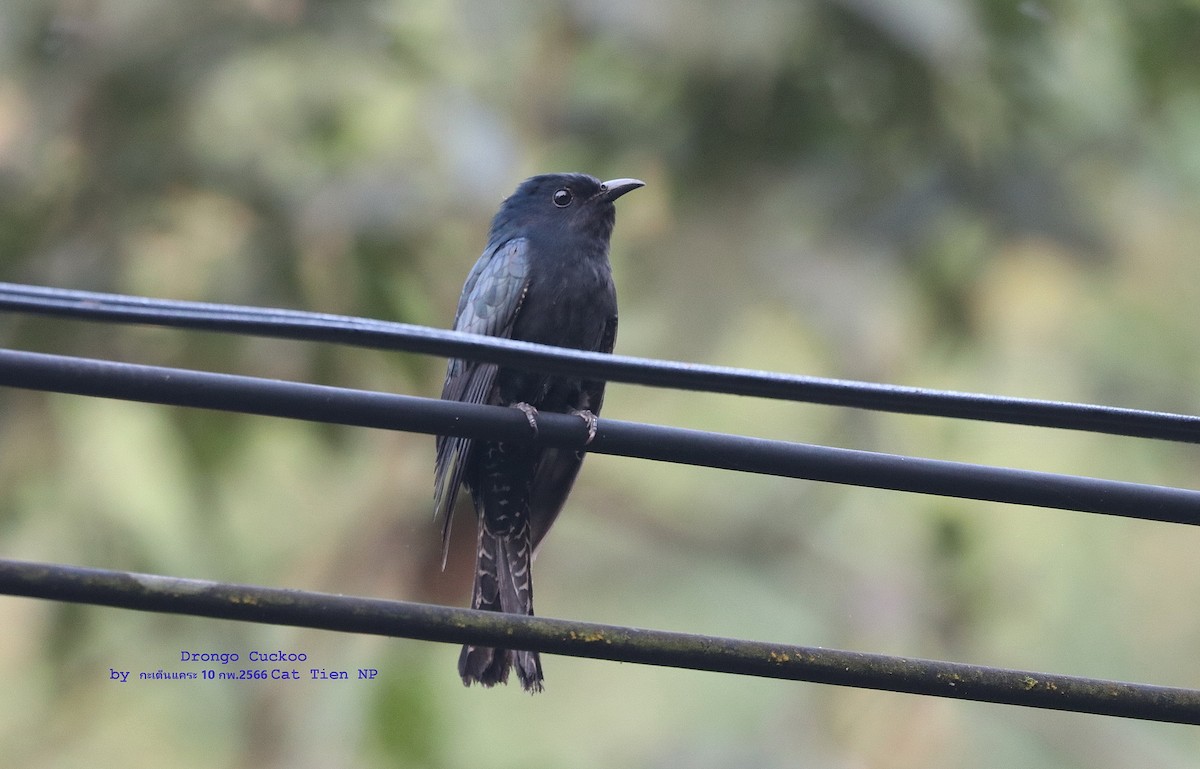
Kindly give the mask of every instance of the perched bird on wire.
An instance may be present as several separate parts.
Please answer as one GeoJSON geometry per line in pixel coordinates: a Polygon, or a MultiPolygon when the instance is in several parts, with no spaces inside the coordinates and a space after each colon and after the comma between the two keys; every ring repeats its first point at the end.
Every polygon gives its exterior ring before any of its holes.
{"type": "MultiPolygon", "coordinates": [[[[503,203],[493,220],[486,247],[467,277],[457,308],[454,330],[590,351],[612,352],[617,328],[617,304],[608,255],[617,198],[644,185],[634,178],[603,182],[585,174],[549,174],[528,178],[503,203]]],[[[565,502],[583,460],[583,453],[572,449],[542,448],[527,444],[441,436],[436,440],[435,515],[443,515],[443,567],[449,542],[452,510],[461,486],[470,490],[477,518],[477,551],[472,608],[532,616],[531,557],[565,502]]],[[[538,410],[580,415],[593,438],[604,394],[604,382],[454,359],[450,360],[441,398],[466,402],[516,407],[524,412],[535,432],[538,410]]],[[[526,691],[540,692],[544,680],[537,652],[466,645],[462,649],[458,668],[465,685],[479,683],[487,687],[506,682],[512,667],[526,691]]]]}

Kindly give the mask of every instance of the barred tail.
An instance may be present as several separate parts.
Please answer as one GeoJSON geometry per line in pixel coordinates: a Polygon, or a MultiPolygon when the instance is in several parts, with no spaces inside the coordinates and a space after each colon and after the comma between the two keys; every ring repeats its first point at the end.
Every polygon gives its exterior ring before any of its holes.
{"type": "MultiPolygon", "coordinates": [[[[501,535],[492,533],[485,521],[480,521],[472,608],[532,616],[531,546],[528,525],[521,526],[515,531],[501,535]]],[[[459,660],[459,671],[465,685],[479,683],[486,687],[506,682],[511,668],[515,667],[518,678],[525,690],[534,693],[543,690],[543,677],[539,657],[536,652],[506,650],[467,644],[463,647],[459,660]]]]}

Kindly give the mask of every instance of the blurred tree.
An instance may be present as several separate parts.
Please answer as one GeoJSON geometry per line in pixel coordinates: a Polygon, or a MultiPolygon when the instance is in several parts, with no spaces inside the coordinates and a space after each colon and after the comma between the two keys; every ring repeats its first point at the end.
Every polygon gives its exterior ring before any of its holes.
{"type": "MultiPolygon", "coordinates": [[[[1032,0],[847,1],[662,4],[576,0],[540,6],[395,0],[237,0],[198,4],[111,0],[30,0],[0,5],[0,280],[367,315],[444,326],[499,200],[526,174],[557,169],[642,177],[651,184],[622,212],[613,254],[623,307],[619,352],[855,378],[1200,412],[1194,309],[1200,302],[1195,209],[1200,200],[1199,8],[1181,0],[1135,5],[1032,0]]],[[[534,701],[457,688],[452,649],[0,600],[1,754],[24,765],[478,765],[660,765],[721,763],[948,766],[1189,764],[1200,745],[1192,731],[567,660],[549,659],[550,692],[534,701]],[[375,665],[388,673],[379,689],[110,685],[106,670],[172,668],[177,647],[245,649],[270,644],[307,648],[320,667],[375,665]]],[[[1200,673],[1190,530],[714,473],[596,457],[539,566],[542,613],[1189,685],[1200,673]]],[[[0,542],[6,555],[357,593],[461,602],[468,578],[436,572],[436,536],[428,518],[433,444],[425,438],[13,392],[0,393],[0,542]]],[[[1176,485],[1194,484],[1198,458],[1189,448],[613,386],[605,412],[616,417],[1176,485]]],[[[427,394],[438,392],[442,361],[297,344],[6,316],[0,326],[8,346],[427,394]]]]}

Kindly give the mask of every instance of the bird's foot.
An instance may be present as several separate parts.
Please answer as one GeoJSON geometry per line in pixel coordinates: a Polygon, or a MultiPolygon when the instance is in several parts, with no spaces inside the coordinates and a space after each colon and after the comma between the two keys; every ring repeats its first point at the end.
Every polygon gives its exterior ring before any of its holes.
{"type": "Polygon", "coordinates": [[[524,402],[513,404],[513,408],[523,411],[535,437],[538,433],[537,416],[538,412],[536,408],[529,404],[524,402]]]}
{"type": "Polygon", "coordinates": [[[597,416],[589,410],[572,410],[570,413],[583,419],[587,427],[587,436],[584,445],[590,445],[596,436],[597,428],[597,416]]]}

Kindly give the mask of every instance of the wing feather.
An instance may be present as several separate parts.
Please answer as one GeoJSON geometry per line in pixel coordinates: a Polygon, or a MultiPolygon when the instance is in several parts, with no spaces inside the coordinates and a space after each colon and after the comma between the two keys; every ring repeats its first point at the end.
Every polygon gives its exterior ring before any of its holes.
{"type": "MultiPolygon", "coordinates": [[[[460,298],[454,325],[456,331],[509,338],[529,284],[528,240],[519,238],[488,247],[469,273],[460,298]]],[[[443,566],[448,548],[453,510],[473,444],[468,437],[438,436],[435,472],[435,516],[443,515],[443,566]]],[[[442,394],[442,399],[481,404],[488,401],[498,368],[495,364],[457,359],[450,359],[442,394]]]]}

